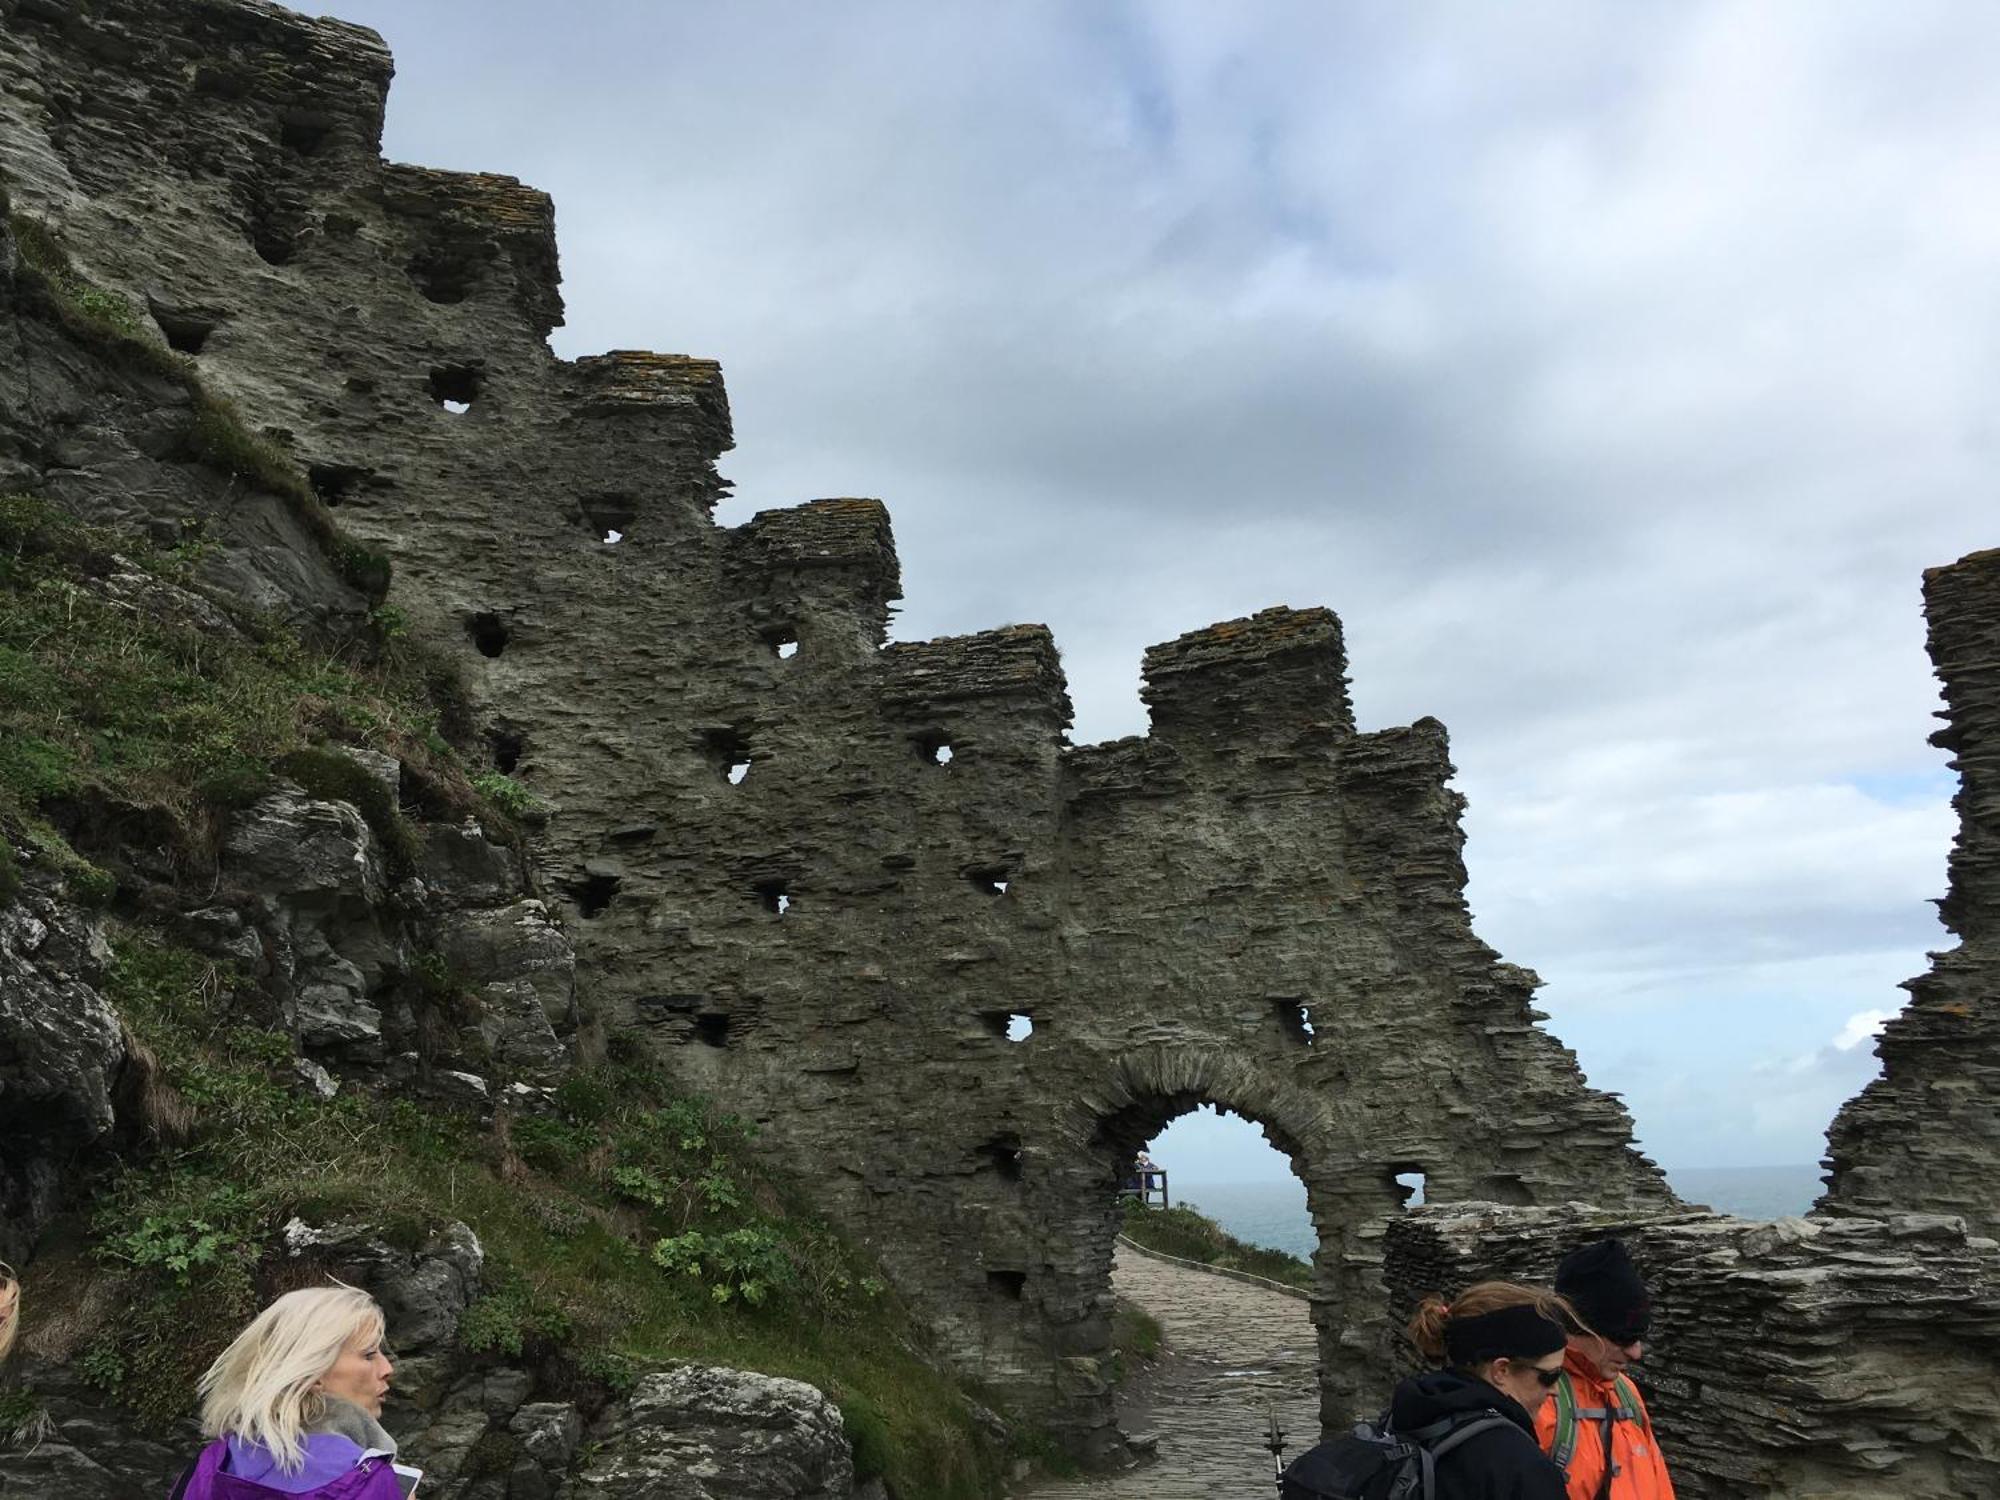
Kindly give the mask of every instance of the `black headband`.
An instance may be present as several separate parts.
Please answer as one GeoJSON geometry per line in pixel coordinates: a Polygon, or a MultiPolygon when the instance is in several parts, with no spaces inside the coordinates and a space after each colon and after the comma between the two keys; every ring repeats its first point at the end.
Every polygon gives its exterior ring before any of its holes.
{"type": "Polygon", "coordinates": [[[1459,1368],[1470,1368],[1499,1357],[1535,1359],[1565,1348],[1568,1337],[1560,1324],[1526,1302],[1476,1316],[1452,1318],[1445,1325],[1444,1340],[1448,1363],[1459,1368]]]}

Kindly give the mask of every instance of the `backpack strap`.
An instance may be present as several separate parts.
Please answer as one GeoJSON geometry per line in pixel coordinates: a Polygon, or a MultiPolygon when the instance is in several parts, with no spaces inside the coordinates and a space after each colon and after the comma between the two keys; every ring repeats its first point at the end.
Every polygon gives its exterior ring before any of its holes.
{"type": "Polygon", "coordinates": [[[1494,1428],[1515,1425],[1506,1417],[1494,1412],[1457,1426],[1435,1444],[1426,1445],[1426,1451],[1435,1458],[1440,1458],[1477,1434],[1494,1428]]]}
{"type": "Polygon", "coordinates": [[[172,1491],[170,1500],[183,1500],[198,1467],[198,1463],[191,1463],[181,1474],[172,1491]]]}
{"type": "Polygon", "coordinates": [[[1489,1409],[1476,1413],[1457,1413],[1401,1435],[1415,1446],[1420,1466],[1423,1500],[1433,1500],[1435,1493],[1435,1467],[1438,1459],[1478,1434],[1496,1427],[1515,1425],[1507,1417],[1489,1409]]]}
{"type": "Polygon", "coordinates": [[[1618,1412],[1614,1409],[1606,1409],[1602,1413],[1603,1473],[1595,1500],[1609,1500],[1614,1477],[1620,1472],[1615,1457],[1614,1433],[1618,1412]]]}
{"type": "Polygon", "coordinates": [[[1555,1389],[1556,1420],[1550,1455],[1552,1461],[1566,1472],[1575,1451],[1578,1425],[1578,1411],[1572,1378],[1566,1370],[1559,1375],[1555,1389]]]}

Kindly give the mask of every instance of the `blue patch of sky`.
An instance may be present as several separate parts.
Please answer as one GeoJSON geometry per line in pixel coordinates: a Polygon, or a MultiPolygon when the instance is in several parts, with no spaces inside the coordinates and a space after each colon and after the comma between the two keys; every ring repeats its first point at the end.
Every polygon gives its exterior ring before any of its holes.
{"type": "Polygon", "coordinates": [[[1948,802],[1958,789],[1958,775],[1948,769],[1937,767],[1918,771],[1913,770],[1858,774],[1847,778],[1849,783],[1873,801],[1889,806],[1910,806],[1933,802],[1948,802]]]}
{"type": "Polygon", "coordinates": [[[1091,45],[1100,58],[1126,108],[1126,114],[1139,144],[1161,160],[1170,154],[1177,141],[1179,121],[1169,86],[1148,33],[1148,24],[1144,11],[1124,6],[1080,6],[1066,13],[1080,38],[1091,45]]]}

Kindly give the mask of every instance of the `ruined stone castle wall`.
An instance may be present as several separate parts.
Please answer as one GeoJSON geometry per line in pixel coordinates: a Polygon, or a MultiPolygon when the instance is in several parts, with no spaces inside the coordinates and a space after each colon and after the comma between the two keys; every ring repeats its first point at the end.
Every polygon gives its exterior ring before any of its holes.
{"type": "Polygon", "coordinates": [[[1911,999],[1877,1042],[1884,1074],[1844,1107],[1829,1132],[1829,1191],[1821,1207],[1832,1213],[1930,1212],[1960,1215],[1984,1236],[2000,1236],[2000,1194],[1993,1177],[2000,1155],[2000,922],[2000,551],[1984,551],[1927,572],[1924,583],[1930,652],[1946,698],[1945,725],[1931,740],[1951,753],[1962,783],[1953,803],[1961,822],[1949,865],[1950,885],[1939,914],[1960,943],[1934,956],[1930,972],[1907,983],[1911,999]]]}
{"type": "MultiPolygon", "coordinates": [[[[394,557],[394,603],[465,663],[488,753],[549,806],[535,853],[575,941],[586,1039],[628,1039],[745,1116],[927,1312],[951,1361],[1090,1446],[1108,1433],[1111,1400],[1096,1361],[1107,1345],[1115,1183],[1134,1150],[1171,1117],[1205,1100],[1256,1118],[1301,1174],[1321,1237],[1314,1311],[1330,1422],[1371,1400],[1387,1354],[1377,1302],[1383,1225],[1403,1199],[1395,1175],[1422,1170],[1430,1198],[1662,1208],[1672,1202],[1614,1098],[1586,1089],[1570,1053],[1535,1025],[1531,973],[1503,962],[1471,932],[1445,731],[1434,721],[1364,733],[1351,720],[1338,622],[1327,611],[1277,609],[1189,634],[1146,653],[1147,737],[1074,748],[1057,646],[1040,626],[885,646],[899,576],[886,511],[874,500],[820,500],[721,529],[710,518],[731,426],[719,369],[705,360],[627,351],[564,362],[544,342],[560,313],[550,201],[511,180],[382,164],[378,144],[391,62],[373,34],[248,0],[0,0],[0,162],[19,201],[60,226],[92,278],[128,293],[254,423],[289,445],[343,525],[394,557]]],[[[48,459],[29,478],[85,508],[114,504],[116,483],[48,459]]]]}

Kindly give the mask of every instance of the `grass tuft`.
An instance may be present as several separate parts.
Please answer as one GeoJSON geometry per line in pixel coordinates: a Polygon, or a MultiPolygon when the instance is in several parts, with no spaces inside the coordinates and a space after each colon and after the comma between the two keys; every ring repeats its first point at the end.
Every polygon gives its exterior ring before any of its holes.
{"type": "Polygon", "coordinates": [[[165,550],[79,524],[39,497],[0,495],[0,831],[23,852],[52,866],[86,899],[109,900],[116,882],[78,853],[78,844],[115,846],[120,831],[141,824],[160,831],[185,863],[208,868],[224,812],[255,800],[280,770],[319,795],[355,802],[381,839],[392,866],[407,869],[416,859],[416,841],[393,796],[338,747],[360,746],[396,756],[432,815],[462,817],[484,808],[461,759],[437,731],[442,710],[428,700],[431,662],[398,642],[369,663],[314,650],[287,630],[238,614],[190,589],[183,549],[165,550]]]}
{"type": "Polygon", "coordinates": [[[251,432],[230,402],[205,386],[194,366],[151,335],[137,309],[123,295],[96,286],[83,276],[52,228],[0,199],[0,214],[15,245],[29,290],[38,290],[50,315],[80,342],[127,368],[174,382],[189,393],[192,413],[185,440],[190,455],[198,461],[287,500],[339,577],[377,606],[386,597],[391,579],[390,559],[340,530],[296,463],[274,443],[251,432]]]}

